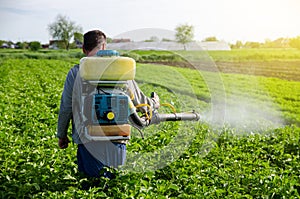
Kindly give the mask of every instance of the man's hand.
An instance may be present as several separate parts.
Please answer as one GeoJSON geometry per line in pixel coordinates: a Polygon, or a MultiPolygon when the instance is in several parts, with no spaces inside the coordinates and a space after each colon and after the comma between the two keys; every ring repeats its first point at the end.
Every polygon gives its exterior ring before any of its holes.
{"type": "Polygon", "coordinates": [[[65,138],[59,138],[58,144],[61,149],[64,149],[68,147],[68,143],[70,142],[68,137],[63,137],[65,138]]]}
{"type": "Polygon", "coordinates": [[[160,100],[158,95],[154,92],[152,92],[151,95],[151,99],[153,100],[155,109],[159,109],[160,105],[160,100]]]}

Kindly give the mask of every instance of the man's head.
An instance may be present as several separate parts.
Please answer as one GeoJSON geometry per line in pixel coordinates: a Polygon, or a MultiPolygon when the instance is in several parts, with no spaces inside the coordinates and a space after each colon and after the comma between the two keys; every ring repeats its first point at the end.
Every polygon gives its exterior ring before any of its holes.
{"type": "Polygon", "coordinates": [[[98,50],[104,50],[106,47],[106,36],[102,31],[98,30],[93,30],[84,34],[83,51],[87,56],[91,56],[95,55],[98,50]]]}

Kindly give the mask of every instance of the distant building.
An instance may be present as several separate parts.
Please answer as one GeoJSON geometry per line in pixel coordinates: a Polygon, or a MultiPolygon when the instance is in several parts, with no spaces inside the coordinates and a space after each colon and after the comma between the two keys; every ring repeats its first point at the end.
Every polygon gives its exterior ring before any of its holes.
{"type": "Polygon", "coordinates": [[[49,44],[43,44],[41,45],[43,49],[48,49],[49,48],[49,44]]]}
{"type": "Polygon", "coordinates": [[[49,43],[49,49],[58,49],[62,47],[63,46],[65,46],[65,44],[63,40],[50,40],[49,43]]]}
{"type": "Polygon", "coordinates": [[[114,39],[113,38],[112,43],[118,43],[131,42],[131,41],[132,40],[128,39],[124,38],[126,39],[122,38],[120,39],[114,39]]]}
{"type": "Polygon", "coordinates": [[[7,43],[3,43],[1,46],[1,48],[9,48],[10,47],[7,43]]]}
{"type": "Polygon", "coordinates": [[[17,45],[11,42],[7,42],[9,43],[3,43],[1,46],[1,48],[7,48],[14,49],[18,47],[17,45]]]}

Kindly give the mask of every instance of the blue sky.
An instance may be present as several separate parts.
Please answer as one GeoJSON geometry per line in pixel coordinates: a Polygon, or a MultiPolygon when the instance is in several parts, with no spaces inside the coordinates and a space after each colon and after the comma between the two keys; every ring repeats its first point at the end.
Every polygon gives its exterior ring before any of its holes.
{"type": "Polygon", "coordinates": [[[47,30],[48,24],[54,21],[58,14],[64,15],[82,27],[84,32],[95,28],[103,30],[108,36],[113,37],[125,32],[145,28],[149,29],[153,28],[174,31],[175,27],[180,24],[187,23],[195,27],[195,40],[202,40],[207,37],[214,36],[218,39],[233,43],[237,40],[246,41],[263,41],[266,39],[276,39],[280,37],[295,37],[300,35],[300,0],[186,0],[182,1],[178,0],[87,0],[83,1],[57,0],[0,0],[0,23],[1,27],[0,36],[0,40],[25,41],[39,41],[46,44],[51,38],[47,30]]]}

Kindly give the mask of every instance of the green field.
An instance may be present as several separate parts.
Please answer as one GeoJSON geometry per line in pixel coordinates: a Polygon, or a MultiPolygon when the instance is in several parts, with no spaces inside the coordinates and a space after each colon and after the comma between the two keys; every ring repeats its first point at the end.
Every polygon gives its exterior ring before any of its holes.
{"type": "MultiPolygon", "coordinates": [[[[201,122],[184,122],[164,123],[144,129],[145,139],[141,139],[139,132],[133,131],[131,140],[128,146],[128,154],[127,163],[123,169],[116,171],[117,177],[113,180],[103,179],[88,190],[81,189],[83,184],[94,184],[96,179],[88,179],[78,174],[76,162],[76,145],[72,144],[65,150],[60,150],[55,136],[57,117],[64,80],[69,69],[77,63],[82,54],[78,49],[70,52],[60,51],[49,51],[33,52],[18,50],[0,50],[1,79],[0,96],[0,121],[0,197],[5,198],[300,198],[300,55],[299,51],[291,49],[274,49],[242,50],[202,52],[175,52],[179,57],[170,52],[142,51],[122,52],[135,56],[139,59],[136,79],[144,93],[148,95],[153,91],[158,93],[162,102],[170,103],[179,111],[197,110],[202,116],[201,122]],[[191,65],[181,64],[185,61],[182,57],[201,67],[205,63],[203,70],[195,70],[191,65]],[[171,63],[175,66],[165,65],[171,63]]],[[[168,107],[161,107],[160,112],[169,112],[168,107]]]]}

